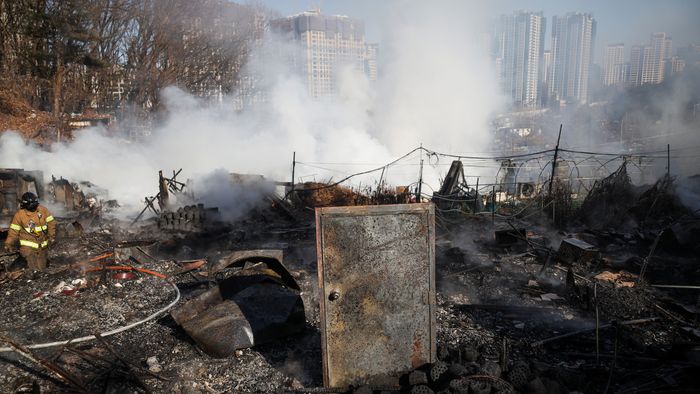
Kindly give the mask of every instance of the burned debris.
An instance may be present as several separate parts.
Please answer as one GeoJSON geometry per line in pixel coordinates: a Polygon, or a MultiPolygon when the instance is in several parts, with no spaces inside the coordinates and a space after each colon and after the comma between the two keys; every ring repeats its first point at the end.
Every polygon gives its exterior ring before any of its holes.
{"type": "Polygon", "coordinates": [[[543,393],[681,390],[698,384],[698,214],[682,205],[671,177],[647,187],[633,186],[624,161],[611,175],[589,185],[585,194],[564,177],[572,168],[557,165],[552,188],[537,186],[525,193],[514,162],[507,163],[497,185],[467,182],[462,164],[456,160],[430,203],[415,188],[392,188],[383,183],[368,192],[333,183],[278,184],[257,176],[235,174],[227,178],[236,187],[262,189],[245,214],[226,222],[220,208],[200,203],[189,182],[158,175],[158,195],[148,198],[141,216],[118,219],[85,205],[91,188],[56,177],[44,187],[24,173],[8,172],[4,196],[33,186],[74,213],[58,217],[59,241],[50,251],[50,265],[44,273],[30,274],[15,253],[0,254],[2,299],[0,337],[0,385],[15,390],[106,392],[282,392],[543,393]],[[77,222],[78,212],[90,212],[92,220],[77,222]],[[257,182],[284,189],[274,194],[257,182]]]}
{"type": "Polygon", "coordinates": [[[254,251],[236,251],[222,258],[208,269],[207,276],[221,278],[214,287],[183,304],[171,312],[172,317],[205,352],[214,357],[224,358],[233,355],[236,351],[275,340],[302,331],[305,324],[304,305],[299,293],[301,289],[292,276],[282,263],[283,252],[279,250],[256,250],[254,251]]]}
{"type": "Polygon", "coordinates": [[[12,217],[17,210],[17,202],[24,192],[32,192],[41,198],[44,194],[43,174],[39,171],[26,171],[22,169],[0,169],[0,225],[3,229],[9,227],[10,221],[12,217]]]}
{"type": "Polygon", "coordinates": [[[469,188],[464,175],[463,162],[456,160],[452,162],[449,170],[444,179],[439,191],[433,193],[432,199],[436,205],[443,210],[455,209],[470,210],[474,212],[479,212],[481,203],[479,197],[477,184],[475,188],[469,188]]]}
{"type": "Polygon", "coordinates": [[[215,217],[217,212],[216,208],[205,209],[203,204],[199,204],[181,207],[174,211],[170,211],[162,212],[159,217],[158,225],[161,230],[184,231],[195,231],[203,229],[203,228],[207,222],[208,216],[215,217]]]}
{"type": "Polygon", "coordinates": [[[571,238],[566,238],[562,240],[558,250],[558,258],[563,262],[568,264],[579,263],[590,263],[599,257],[599,252],[596,247],[582,240],[573,237],[571,238]]]}

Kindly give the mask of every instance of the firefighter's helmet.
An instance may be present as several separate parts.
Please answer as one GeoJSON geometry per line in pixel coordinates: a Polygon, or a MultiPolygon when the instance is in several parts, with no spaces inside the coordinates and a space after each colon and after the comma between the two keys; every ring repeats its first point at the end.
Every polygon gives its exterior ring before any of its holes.
{"type": "Polygon", "coordinates": [[[37,197],[34,193],[30,192],[25,192],[22,196],[20,203],[20,207],[27,210],[31,211],[35,211],[37,208],[39,204],[39,202],[37,197]]]}

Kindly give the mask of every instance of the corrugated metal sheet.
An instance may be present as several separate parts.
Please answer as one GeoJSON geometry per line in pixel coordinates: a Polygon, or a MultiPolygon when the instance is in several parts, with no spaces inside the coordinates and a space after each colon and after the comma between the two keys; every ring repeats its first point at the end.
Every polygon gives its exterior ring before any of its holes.
{"type": "Polygon", "coordinates": [[[324,384],[329,387],[345,387],[352,384],[396,385],[400,374],[424,364],[435,362],[435,315],[434,210],[433,204],[416,204],[322,208],[316,209],[318,268],[321,297],[321,322],[324,384]]]}

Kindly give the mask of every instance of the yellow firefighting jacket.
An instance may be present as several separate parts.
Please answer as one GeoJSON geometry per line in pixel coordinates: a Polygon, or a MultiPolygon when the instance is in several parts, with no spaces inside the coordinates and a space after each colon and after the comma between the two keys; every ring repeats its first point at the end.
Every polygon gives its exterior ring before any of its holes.
{"type": "Polygon", "coordinates": [[[19,238],[19,245],[35,249],[48,247],[49,241],[53,242],[55,238],[55,221],[49,210],[40,204],[35,212],[33,212],[23,209],[18,210],[13,217],[5,244],[13,247],[19,238]]]}

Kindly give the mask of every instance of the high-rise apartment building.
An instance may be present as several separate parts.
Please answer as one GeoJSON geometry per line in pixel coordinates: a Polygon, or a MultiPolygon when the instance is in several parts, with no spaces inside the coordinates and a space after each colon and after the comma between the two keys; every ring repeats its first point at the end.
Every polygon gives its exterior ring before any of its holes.
{"type": "Polygon", "coordinates": [[[603,72],[602,81],[604,86],[621,85],[625,80],[624,44],[611,44],[607,46],[603,63],[603,72]]]}
{"type": "Polygon", "coordinates": [[[642,75],[645,47],[641,46],[632,46],[630,54],[629,71],[627,82],[627,86],[637,86],[641,84],[641,79],[642,75]]]}
{"type": "MultiPolygon", "coordinates": [[[[312,10],[288,17],[271,21],[271,29],[300,44],[300,50],[293,62],[297,68],[305,78],[310,95],[315,98],[334,95],[336,91],[336,81],[340,67],[349,66],[360,72],[365,73],[367,54],[376,54],[376,47],[369,51],[365,42],[364,25],[362,21],[343,16],[332,16],[322,15],[319,10],[312,10]]],[[[376,76],[376,56],[373,65],[376,76]]]]}
{"type": "Polygon", "coordinates": [[[552,23],[552,82],[549,88],[552,101],[562,104],[569,103],[585,104],[588,100],[588,89],[590,69],[593,55],[596,30],[596,22],[590,13],[569,13],[562,16],[554,16],[552,23]]]}
{"type": "Polygon", "coordinates": [[[668,74],[667,67],[673,67],[670,63],[672,55],[672,39],[665,33],[655,33],[651,35],[650,45],[644,46],[633,46],[630,55],[630,70],[627,82],[628,86],[638,86],[648,84],[660,84],[668,74]]]}
{"type": "Polygon", "coordinates": [[[543,67],[544,43],[546,20],[541,12],[536,13],[520,11],[513,14],[501,16],[496,34],[497,46],[496,62],[499,72],[503,92],[510,97],[516,106],[527,107],[537,107],[542,103],[543,67]]]}
{"type": "Polygon", "coordinates": [[[670,69],[668,73],[666,73],[670,76],[672,76],[681,73],[684,71],[686,65],[684,60],[678,56],[673,56],[669,61],[670,69]]]}
{"type": "Polygon", "coordinates": [[[545,50],[543,56],[543,72],[541,89],[542,101],[543,106],[548,106],[549,94],[550,90],[549,87],[552,81],[552,54],[551,50],[545,50]]]}
{"type": "Polygon", "coordinates": [[[378,66],[377,62],[378,56],[378,44],[366,44],[365,65],[365,72],[367,76],[370,81],[376,81],[378,77],[378,66]]]}
{"type": "Polygon", "coordinates": [[[665,74],[665,66],[666,60],[670,59],[672,49],[671,38],[664,33],[654,33],[651,37],[651,45],[644,49],[644,58],[642,67],[641,84],[657,84],[663,82],[665,74]]]}

